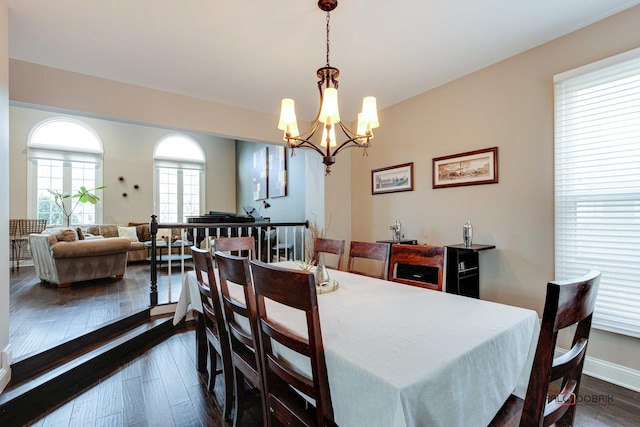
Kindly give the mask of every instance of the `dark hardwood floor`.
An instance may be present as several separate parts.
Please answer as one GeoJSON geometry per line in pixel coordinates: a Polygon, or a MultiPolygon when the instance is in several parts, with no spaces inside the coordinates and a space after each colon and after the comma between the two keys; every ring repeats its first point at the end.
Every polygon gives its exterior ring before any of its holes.
{"type": "MultiPolygon", "coordinates": [[[[39,351],[93,329],[97,326],[120,317],[132,314],[150,306],[149,285],[150,281],[149,264],[143,262],[129,264],[123,279],[119,281],[109,278],[78,283],[66,288],[59,288],[54,285],[42,284],[35,274],[34,266],[23,266],[10,272],[10,340],[14,358],[39,351]]],[[[169,302],[167,268],[160,268],[158,276],[159,303],[169,302]]],[[[181,288],[179,269],[174,269],[171,282],[172,301],[177,301],[181,288]]]]}
{"type": "MultiPolygon", "coordinates": [[[[49,426],[228,426],[222,419],[217,399],[221,399],[221,378],[217,378],[216,397],[211,397],[206,388],[206,379],[197,373],[195,358],[195,332],[188,328],[122,361],[120,367],[110,375],[41,417],[31,425],[42,427],[49,426]]],[[[149,305],[148,264],[131,264],[123,280],[106,279],[62,289],[40,284],[34,274],[33,267],[23,267],[11,273],[10,338],[15,356],[30,353],[57,341],[86,331],[94,326],[119,316],[130,314],[149,305]]],[[[640,393],[630,390],[584,375],[578,404],[576,426],[595,427],[621,427],[640,426],[640,393]]],[[[167,301],[166,269],[159,277],[160,301],[167,301]]],[[[246,416],[246,426],[260,425],[259,410],[246,416]]],[[[179,278],[175,273],[172,280],[173,301],[177,300],[180,290],[179,278]]]]}
{"type": "MultiPolygon", "coordinates": [[[[29,425],[40,427],[80,427],[93,426],[116,427],[120,426],[179,427],[201,426],[205,427],[230,426],[228,422],[223,421],[220,408],[216,399],[221,399],[222,380],[220,375],[216,386],[216,398],[210,395],[206,387],[206,379],[196,372],[195,351],[195,333],[192,329],[180,332],[123,362],[121,366],[113,373],[85,391],[59,406],[29,425]]],[[[254,404],[254,409],[248,413],[245,427],[260,426],[262,422],[258,421],[260,412],[254,404]]]]}

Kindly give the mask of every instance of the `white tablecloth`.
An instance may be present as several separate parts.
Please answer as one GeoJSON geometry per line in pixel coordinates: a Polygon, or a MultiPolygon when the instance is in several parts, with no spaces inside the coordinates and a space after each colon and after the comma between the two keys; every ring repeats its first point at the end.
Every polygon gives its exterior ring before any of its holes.
{"type": "MultiPolygon", "coordinates": [[[[339,289],[335,292],[318,295],[321,324],[335,420],[341,426],[480,426],[485,427],[511,392],[524,396],[539,329],[538,317],[535,311],[409,286],[338,271],[330,270],[331,278],[339,282],[339,289]]],[[[194,273],[186,274],[176,314],[177,321],[183,317],[189,301],[196,310],[200,302],[194,273]]],[[[303,318],[284,309],[267,307],[277,319],[299,333],[304,331],[303,318]]],[[[280,263],[297,268],[293,263],[280,263]]]]}

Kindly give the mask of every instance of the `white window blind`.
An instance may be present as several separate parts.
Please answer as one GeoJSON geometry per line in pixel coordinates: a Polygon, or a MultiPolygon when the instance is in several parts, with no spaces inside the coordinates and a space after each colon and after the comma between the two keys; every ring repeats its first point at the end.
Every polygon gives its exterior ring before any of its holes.
{"type": "Polygon", "coordinates": [[[594,316],[593,327],[640,338],[640,49],[633,51],[555,77],[555,255],[557,280],[574,278],[593,268],[603,272],[594,316]]]}

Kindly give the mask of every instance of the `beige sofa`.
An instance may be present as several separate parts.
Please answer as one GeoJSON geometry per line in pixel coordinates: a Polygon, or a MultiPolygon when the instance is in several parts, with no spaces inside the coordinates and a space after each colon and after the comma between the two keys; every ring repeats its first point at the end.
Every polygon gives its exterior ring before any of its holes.
{"type": "MultiPolygon", "coordinates": [[[[144,242],[150,241],[149,224],[131,223],[125,227],[126,228],[135,227],[135,238],[127,237],[131,241],[131,246],[128,255],[127,262],[145,261],[149,255],[148,254],[148,249],[144,246],[144,242]]],[[[119,225],[105,224],[107,225],[98,225],[90,226],[85,230],[87,235],[102,236],[106,238],[116,238],[120,236],[123,226],[119,225]]]]}
{"type": "Polygon", "coordinates": [[[119,280],[125,275],[127,255],[132,243],[126,238],[101,238],[80,240],[77,232],[72,229],[47,230],[42,234],[32,234],[28,237],[33,258],[36,274],[41,281],[55,284],[60,287],[68,287],[71,283],[113,276],[119,280]]]}
{"type": "MultiPolygon", "coordinates": [[[[126,236],[131,242],[131,247],[128,254],[127,262],[134,262],[147,260],[149,256],[149,248],[143,243],[151,241],[149,223],[129,222],[127,226],[112,224],[108,224],[89,226],[86,230],[86,235],[101,236],[107,238],[121,237],[126,236]]],[[[180,229],[174,229],[170,231],[174,240],[178,239],[180,235],[180,229]]],[[[169,234],[169,230],[158,230],[158,234],[157,238],[161,238],[163,234],[169,234]]],[[[177,253],[179,249],[172,249],[172,253],[177,253]]],[[[191,251],[187,248],[185,248],[187,252],[191,251]]]]}

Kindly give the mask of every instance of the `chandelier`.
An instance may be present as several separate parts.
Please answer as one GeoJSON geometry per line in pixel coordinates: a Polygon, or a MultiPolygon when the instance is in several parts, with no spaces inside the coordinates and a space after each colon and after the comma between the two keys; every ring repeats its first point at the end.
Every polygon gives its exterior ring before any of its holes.
{"type": "Polygon", "coordinates": [[[317,69],[317,77],[321,80],[317,83],[320,95],[320,108],[313,123],[306,131],[299,133],[293,99],[283,99],[278,129],[284,130],[284,139],[292,150],[292,156],[296,148],[310,148],[322,155],[326,175],[330,174],[331,165],[335,163],[335,156],[345,148],[359,147],[364,149],[363,155],[366,155],[373,135],[372,129],[379,127],[375,97],[369,96],[363,99],[362,112],[358,114],[357,131],[352,131],[343,124],[340,118],[338,104],[338,83],[339,69],[330,66],[330,14],[337,6],[337,0],[318,0],[318,7],[327,13],[326,20],[326,66],[317,69]],[[310,141],[319,128],[323,128],[319,147],[310,141]],[[338,128],[347,138],[339,143],[336,136],[338,128]]]}

